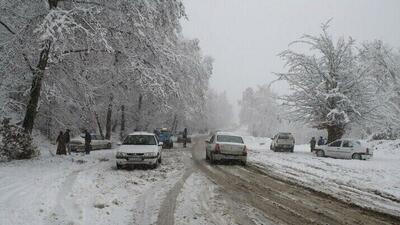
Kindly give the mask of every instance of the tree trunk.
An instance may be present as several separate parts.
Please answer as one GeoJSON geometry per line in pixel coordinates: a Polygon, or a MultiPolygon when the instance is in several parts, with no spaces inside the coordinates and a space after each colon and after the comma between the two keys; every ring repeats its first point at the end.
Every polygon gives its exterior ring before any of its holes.
{"type": "Polygon", "coordinates": [[[330,143],[341,138],[344,134],[345,132],[344,128],[339,127],[335,126],[329,126],[328,128],[327,126],[328,138],[328,143],[330,143]]]}
{"type": "Polygon", "coordinates": [[[141,125],[143,124],[139,124],[140,119],[142,115],[141,108],[142,110],[142,104],[143,98],[142,94],[140,94],[138,100],[138,106],[136,116],[135,123],[136,121],[136,129],[134,130],[141,130],[141,125]]]}
{"type": "Polygon", "coordinates": [[[99,132],[102,138],[104,139],[104,135],[103,132],[99,118],[98,114],[97,113],[96,111],[95,113],[95,117],[98,127],[99,132]]]}
{"type": "Polygon", "coordinates": [[[44,74],[48,61],[49,52],[52,44],[50,40],[46,40],[40,55],[39,61],[33,74],[33,78],[32,85],[30,90],[30,94],[29,101],[27,106],[23,123],[23,127],[26,133],[31,133],[33,129],[34,123],[37,113],[37,109],[40,96],[41,90],[44,74]]]}
{"type": "Polygon", "coordinates": [[[177,113],[176,115],[175,113],[173,121],[171,128],[171,130],[174,134],[176,132],[178,123],[177,117],[177,113]]]}
{"type": "Polygon", "coordinates": [[[120,135],[120,139],[122,140],[125,134],[125,107],[123,104],[121,107],[121,120],[120,135]]]}
{"type": "Polygon", "coordinates": [[[105,139],[110,140],[111,138],[111,127],[112,121],[111,123],[112,112],[113,104],[112,106],[113,99],[113,95],[112,97],[111,95],[110,100],[108,107],[106,119],[106,132],[105,139]]]}
{"type": "Polygon", "coordinates": [[[116,120],[113,121],[113,122],[111,131],[114,132],[115,132],[118,125],[118,121],[116,120]]]}

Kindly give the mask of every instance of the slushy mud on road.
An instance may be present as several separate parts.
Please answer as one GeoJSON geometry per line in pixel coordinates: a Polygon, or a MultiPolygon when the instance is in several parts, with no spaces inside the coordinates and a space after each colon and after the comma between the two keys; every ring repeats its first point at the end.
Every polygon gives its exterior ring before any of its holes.
{"type": "MultiPolygon", "coordinates": [[[[313,224],[364,224],[368,225],[383,224],[400,224],[397,218],[378,213],[342,202],[326,195],[295,185],[287,183],[273,177],[251,165],[244,167],[238,164],[224,164],[210,165],[205,159],[205,144],[197,139],[190,150],[192,159],[191,163],[185,163],[187,173],[181,183],[187,182],[183,185],[179,185],[179,189],[184,189],[180,195],[185,196],[185,187],[194,181],[186,180],[193,172],[198,180],[204,180],[210,188],[208,192],[196,195],[197,199],[193,199],[192,204],[194,208],[199,203],[210,206],[202,211],[201,206],[195,213],[194,219],[187,219],[186,222],[193,224],[313,224]],[[218,209],[210,210],[210,208],[218,204],[218,209]],[[217,196],[210,199],[210,194],[217,196]],[[210,215],[200,215],[204,213],[210,215]],[[206,219],[201,220],[202,216],[206,219]]],[[[179,211],[181,207],[176,207],[174,202],[175,214],[175,219],[184,213],[179,211]]],[[[159,217],[158,224],[174,224],[173,218],[167,223],[159,217]]],[[[169,192],[176,198],[176,191],[169,192]]]]}

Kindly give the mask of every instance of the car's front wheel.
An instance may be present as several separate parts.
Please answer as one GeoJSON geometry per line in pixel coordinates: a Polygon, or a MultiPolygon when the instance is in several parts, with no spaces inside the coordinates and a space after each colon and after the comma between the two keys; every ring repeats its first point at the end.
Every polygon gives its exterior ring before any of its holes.
{"type": "Polygon", "coordinates": [[[319,157],[325,157],[325,152],[322,150],[317,150],[316,155],[319,157]]]}
{"type": "Polygon", "coordinates": [[[360,154],[356,153],[355,152],[352,156],[352,160],[353,159],[361,160],[362,158],[360,154]]]}
{"type": "Polygon", "coordinates": [[[118,163],[116,165],[117,169],[122,169],[122,165],[118,163]]]}

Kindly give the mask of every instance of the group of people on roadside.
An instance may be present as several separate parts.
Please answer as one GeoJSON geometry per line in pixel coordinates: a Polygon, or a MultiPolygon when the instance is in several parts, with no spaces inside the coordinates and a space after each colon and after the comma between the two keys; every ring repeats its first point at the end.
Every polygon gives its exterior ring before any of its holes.
{"type": "Polygon", "coordinates": [[[317,141],[316,141],[315,137],[312,137],[310,141],[310,144],[311,152],[315,151],[315,148],[318,143],[318,147],[319,146],[327,144],[326,143],[326,141],[321,135],[317,143],[317,141]]]}
{"type": "MultiPolygon", "coordinates": [[[[66,129],[66,131],[65,132],[61,131],[60,132],[56,140],[57,144],[57,149],[56,154],[59,155],[64,155],[71,154],[71,150],[70,145],[71,138],[70,129],[66,129]]],[[[85,129],[84,131],[85,147],[85,152],[86,154],[90,154],[91,148],[91,136],[89,132],[85,129]]]]}
{"type": "Polygon", "coordinates": [[[56,154],[59,155],[65,155],[70,154],[69,148],[70,136],[70,131],[68,128],[65,132],[61,131],[60,131],[58,136],[56,140],[57,144],[57,149],[56,154]]]}

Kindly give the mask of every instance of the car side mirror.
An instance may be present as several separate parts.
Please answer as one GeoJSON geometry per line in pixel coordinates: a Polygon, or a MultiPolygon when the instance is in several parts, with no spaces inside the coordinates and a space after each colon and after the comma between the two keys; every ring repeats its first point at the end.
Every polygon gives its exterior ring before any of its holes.
{"type": "Polygon", "coordinates": [[[163,146],[163,142],[159,142],[158,146],[163,146]]]}

